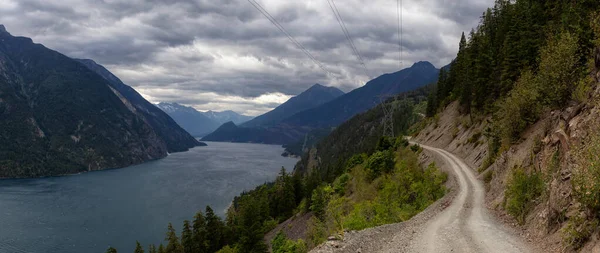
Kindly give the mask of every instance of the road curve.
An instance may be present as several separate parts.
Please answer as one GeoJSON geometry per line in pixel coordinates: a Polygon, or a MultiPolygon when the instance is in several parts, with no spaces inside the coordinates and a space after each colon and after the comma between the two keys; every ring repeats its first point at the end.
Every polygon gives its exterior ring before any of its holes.
{"type": "Polygon", "coordinates": [[[448,207],[428,221],[423,225],[419,235],[410,242],[407,252],[488,252],[492,253],[519,252],[527,252],[531,251],[522,240],[493,218],[487,211],[484,201],[484,187],[474,174],[472,169],[456,156],[444,150],[420,144],[423,148],[441,157],[456,175],[459,190],[455,198],[448,207]]]}

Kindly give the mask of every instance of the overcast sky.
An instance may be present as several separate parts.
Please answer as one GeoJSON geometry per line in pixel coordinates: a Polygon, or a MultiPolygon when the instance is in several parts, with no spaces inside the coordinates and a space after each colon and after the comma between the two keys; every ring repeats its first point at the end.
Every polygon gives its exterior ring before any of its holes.
{"type": "MultiPolygon", "coordinates": [[[[358,63],[329,5],[327,0],[256,0],[273,16],[332,74],[326,74],[246,0],[0,0],[0,22],[14,35],[25,36],[71,57],[92,59],[106,67],[152,102],[177,102],[203,110],[232,110],[249,115],[256,115],[269,110],[316,83],[337,87],[347,92],[382,74],[399,71],[396,4],[395,0],[337,0],[335,3],[368,69],[367,74],[358,63]]],[[[467,31],[476,26],[483,11],[494,4],[492,0],[403,0],[403,67],[410,67],[415,61],[431,61],[437,68],[448,64],[456,54],[461,31],[467,31]]]]}

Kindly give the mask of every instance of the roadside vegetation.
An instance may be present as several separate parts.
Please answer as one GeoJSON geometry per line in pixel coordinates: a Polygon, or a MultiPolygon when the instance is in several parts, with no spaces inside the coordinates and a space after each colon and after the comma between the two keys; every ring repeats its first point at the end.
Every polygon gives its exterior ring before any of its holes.
{"type": "MultiPolygon", "coordinates": [[[[595,76],[600,67],[600,58],[593,53],[600,55],[600,2],[591,0],[569,1],[497,0],[494,6],[483,13],[479,26],[461,39],[457,56],[450,67],[441,71],[435,92],[430,94],[426,111],[430,121],[435,121],[438,112],[453,101],[459,101],[462,114],[474,119],[485,119],[491,117],[491,121],[485,122],[486,129],[481,133],[488,141],[488,155],[478,170],[486,173],[483,178],[487,183],[492,180],[494,171],[488,169],[500,155],[522,141],[524,131],[551,111],[564,108],[575,103],[589,103],[590,94],[596,84],[595,76]]],[[[575,216],[570,218],[562,232],[567,246],[576,249],[582,247],[597,230],[600,219],[600,173],[598,155],[600,151],[598,133],[593,131],[595,137],[586,139],[585,144],[572,151],[576,164],[571,181],[575,199],[581,204],[581,211],[575,216]]],[[[517,166],[509,173],[506,183],[503,208],[521,224],[525,223],[527,215],[545,195],[553,177],[529,167],[524,168],[517,166]]],[[[552,158],[549,173],[557,173],[561,155],[558,150],[552,158]]],[[[534,144],[535,154],[542,148],[539,137],[534,144]]],[[[475,137],[467,142],[476,142],[475,137]]]]}

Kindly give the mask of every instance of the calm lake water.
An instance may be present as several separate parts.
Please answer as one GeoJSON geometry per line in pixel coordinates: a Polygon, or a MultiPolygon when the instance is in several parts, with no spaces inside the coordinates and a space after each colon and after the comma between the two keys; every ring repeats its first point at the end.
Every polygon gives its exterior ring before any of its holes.
{"type": "Polygon", "coordinates": [[[20,180],[0,180],[0,252],[20,253],[25,252],[70,253],[104,252],[108,246],[113,246],[120,252],[133,252],[136,239],[147,248],[148,244],[162,242],[168,223],[172,222],[180,232],[183,220],[192,218],[195,213],[209,205],[222,216],[235,195],[275,178],[282,166],[290,171],[298,160],[279,156],[284,151],[280,146],[253,144],[209,143],[209,147],[197,147],[187,152],[172,154],[164,159],[122,169],[102,171],[62,177],[20,180]]]}

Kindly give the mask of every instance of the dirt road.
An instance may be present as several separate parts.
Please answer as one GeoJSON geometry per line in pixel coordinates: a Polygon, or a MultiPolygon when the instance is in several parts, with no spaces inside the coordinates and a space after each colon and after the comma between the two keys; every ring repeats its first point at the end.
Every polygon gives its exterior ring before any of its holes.
{"type": "Polygon", "coordinates": [[[310,252],[386,252],[390,253],[403,252],[422,252],[426,253],[435,252],[502,252],[531,252],[529,246],[509,228],[494,219],[488,212],[485,206],[484,197],[485,192],[482,184],[475,176],[472,169],[467,166],[461,159],[442,149],[421,145],[429,153],[436,156],[441,165],[450,174],[454,190],[445,197],[431,206],[423,212],[406,222],[388,225],[347,234],[344,241],[328,242],[310,252]]]}

